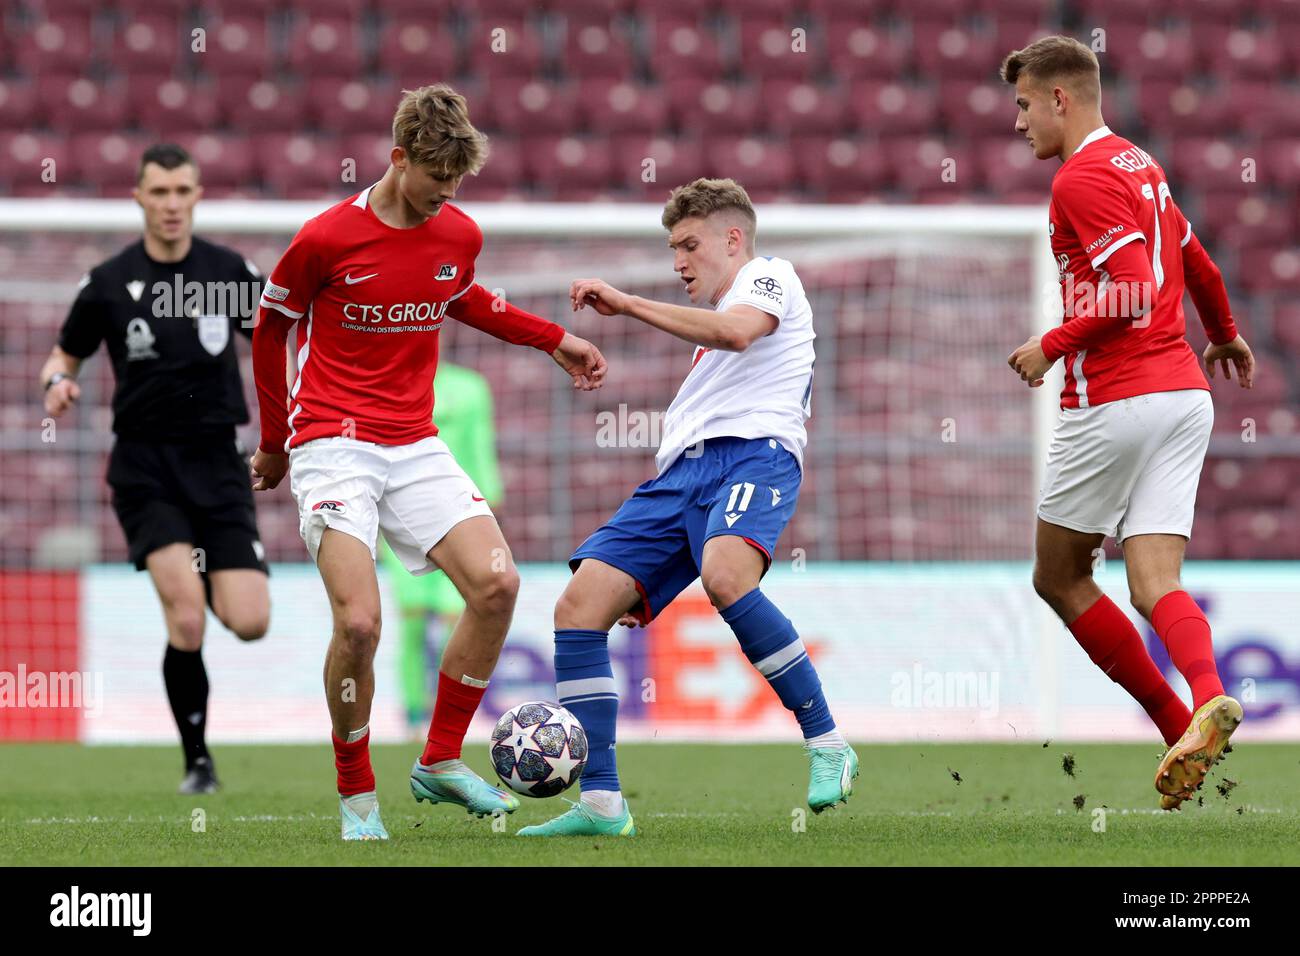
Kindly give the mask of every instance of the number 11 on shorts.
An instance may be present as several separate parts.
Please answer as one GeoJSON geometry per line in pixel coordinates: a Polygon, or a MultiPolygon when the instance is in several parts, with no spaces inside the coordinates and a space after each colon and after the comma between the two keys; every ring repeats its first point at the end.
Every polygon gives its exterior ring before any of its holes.
{"type": "Polygon", "coordinates": [[[726,509],[729,514],[736,511],[744,512],[748,507],[753,495],[755,488],[754,484],[747,482],[734,484],[731,489],[731,493],[726,509]],[[740,496],[743,488],[743,498],[740,496]],[[739,498],[739,507],[736,506],[739,498]]]}

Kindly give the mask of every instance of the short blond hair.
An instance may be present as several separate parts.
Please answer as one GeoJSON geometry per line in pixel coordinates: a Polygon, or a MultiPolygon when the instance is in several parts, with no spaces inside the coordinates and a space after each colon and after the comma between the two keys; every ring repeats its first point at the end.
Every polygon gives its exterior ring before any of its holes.
{"type": "Polygon", "coordinates": [[[662,225],[670,231],[681,221],[688,218],[706,218],[719,212],[732,211],[737,212],[747,225],[747,238],[752,245],[756,228],[756,214],[751,200],[744,188],[733,179],[715,179],[699,178],[687,185],[677,187],[672,191],[662,214],[662,225]]]}
{"type": "Polygon", "coordinates": [[[471,124],[465,97],[446,84],[436,84],[404,91],[393,119],[393,144],[404,149],[411,162],[432,171],[438,179],[453,179],[468,174],[476,174],[485,163],[488,153],[487,138],[471,124]]]}
{"type": "Polygon", "coordinates": [[[1101,101],[1099,60],[1089,47],[1071,37],[1056,35],[1042,38],[1019,50],[1012,51],[1004,60],[1001,67],[1001,76],[1004,81],[1014,86],[1022,75],[1036,83],[1067,86],[1089,98],[1101,101]]]}

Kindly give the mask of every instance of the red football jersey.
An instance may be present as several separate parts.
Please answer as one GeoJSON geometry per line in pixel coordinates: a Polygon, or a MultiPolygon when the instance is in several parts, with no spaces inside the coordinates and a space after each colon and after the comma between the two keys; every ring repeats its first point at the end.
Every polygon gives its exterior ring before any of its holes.
{"type": "Polygon", "coordinates": [[[262,449],[281,452],[318,438],[340,436],[387,445],[409,444],[435,434],[432,385],[438,356],[440,328],[447,314],[510,341],[553,351],[565,333],[560,327],[498,302],[493,307],[491,294],[474,283],[474,265],[483,243],[481,230],[465,213],[449,203],[420,226],[402,230],[385,224],[368,207],[369,188],[320,214],[303,226],[271,274],[261,299],[261,320],[254,336],[254,359],[262,422],[262,449]],[[297,321],[298,377],[285,398],[283,345],[288,325],[281,316],[297,321]],[[279,320],[280,329],[265,330],[279,320]]]}
{"type": "MultiPolygon", "coordinates": [[[[1067,327],[1076,306],[1086,298],[1095,301],[1109,279],[1105,262],[1115,251],[1132,242],[1144,241],[1156,283],[1152,308],[1138,320],[1123,321],[1114,334],[1093,347],[1065,353],[1065,384],[1061,399],[1061,407],[1087,407],[1152,392],[1209,387],[1196,355],[1185,338],[1183,248],[1192,238],[1191,228],[1172,198],[1163,170],[1149,154],[1103,126],[1089,135],[1055,175],[1052,186],[1049,232],[1061,282],[1067,327]]],[[[1052,358],[1051,333],[1044,337],[1044,351],[1052,358]]]]}

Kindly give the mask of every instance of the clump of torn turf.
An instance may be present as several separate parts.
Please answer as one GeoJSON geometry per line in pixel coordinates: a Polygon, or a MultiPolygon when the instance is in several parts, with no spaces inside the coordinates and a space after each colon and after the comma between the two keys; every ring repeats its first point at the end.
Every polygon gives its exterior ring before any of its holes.
{"type": "Polygon", "coordinates": [[[1073,753],[1067,752],[1062,755],[1062,769],[1064,773],[1072,778],[1075,778],[1076,759],[1073,753]]]}
{"type": "Polygon", "coordinates": [[[1077,812],[1082,810],[1084,808],[1086,801],[1086,794],[1078,794],[1073,799],[1073,804],[1077,812]]]}
{"type": "Polygon", "coordinates": [[[1221,797],[1227,800],[1231,791],[1238,785],[1237,781],[1225,777],[1216,785],[1216,789],[1221,797]]]}
{"type": "Polygon", "coordinates": [[[948,767],[947,769],[952,779],[959,785],[962,783],[962,778],[959,772],[955,771],[948,767]]]}

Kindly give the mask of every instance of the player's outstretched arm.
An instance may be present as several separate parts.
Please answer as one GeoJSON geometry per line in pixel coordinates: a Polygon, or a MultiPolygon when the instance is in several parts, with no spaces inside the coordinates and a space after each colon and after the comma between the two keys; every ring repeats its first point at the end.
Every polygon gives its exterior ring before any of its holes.
{"type": "Polygon", "coordinates": [[[627,315],[697,346],[724,351],[742,352],[760,338],[775,330],[778,323],[776,317],[752,306],[737,304],[722,312],[661,302],[624,293],[599,279],[578,279],[571,285],[570,298],[574,312],[588,306],[605,316],[627,315]]]}
{"type": "Polygon", "coordinates": [[[592,390],[601,387],[606,370],[605,359],[592,343],[566,332],[561,326],[514,306],[475,283],[449,306],[447,314],[459,321],[513,344],[530,346],[546,352],[573,377],[575,389],[592,390]]]}
{"type": "Polygon", "coordinates": [[[1239,384],[1247,389],[1253,387],[1254,361],[1253,354],[1245,340],[1239,335],[1232,315],[1225,285],[1220,271],[1189,227],[1188,238],[1182,247],[1184,281],[1196,307],[1199,318],[1210,340],[1203,357],[1209,377],[1215,377],[1217,363],[1226,381],[1232,379],[1231,370],[1235,366],[1239,384]]]}

